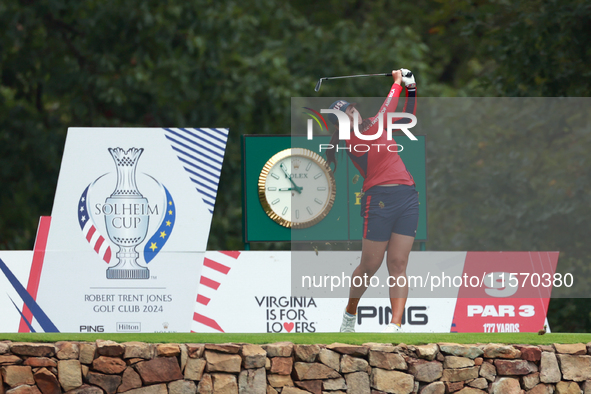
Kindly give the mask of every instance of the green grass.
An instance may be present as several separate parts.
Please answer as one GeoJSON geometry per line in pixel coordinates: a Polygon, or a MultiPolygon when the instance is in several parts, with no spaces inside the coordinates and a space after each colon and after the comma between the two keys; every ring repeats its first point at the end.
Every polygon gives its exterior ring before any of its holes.
{"type": "Polygon", "coordinates": [[[108,339],[119,342],[137,341],[155,343],[249,343],[260,344],[287,341],[299,344],[330,344],[336,342],[352,344],[360,344],[368,342],[391,343],[397,344],[401,343],[417,345],[421,344],[447,342],[470,344],[471,343],[499,343],[530,344],[534,345],[558,343],[586,343],[591,342],[591,334],[553,333],[541,336],[534,333],[470,333],[454,334],[450,333],[436,334],[427,333],[421,334],[412,333],[396,334],[362,333],[322,333],[282,334],[214,334],[186,333],[106,334],[46,333],[12,334],[0,333],[0,340],[9,340],[15,342],[46,342],[69,341],[94,341],[98,339],[108,339]]]}

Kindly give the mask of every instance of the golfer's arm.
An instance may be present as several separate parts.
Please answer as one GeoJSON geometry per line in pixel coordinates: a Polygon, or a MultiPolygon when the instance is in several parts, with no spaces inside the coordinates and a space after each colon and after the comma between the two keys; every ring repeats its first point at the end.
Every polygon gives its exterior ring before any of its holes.
{"type": "MultiPolygon", "coordinates": [[[[417,90],[416,88],[406,89],[406,95],[404,107],[402,112],[408,113],[412,113],[410,114],[416,115],[417,90]]],[[[410,123],[410,119],[406,118],[402,118],[397,121],[393,123],[410,123]]]]}
{"type": "Polygon", "coordinates": [[[395,112],[397,107],[400,94],[402,90],[402,86],[394,82],[389,93],[376,116],[379,116],[388,112],[395,112]]]}
{"type": "MultiPolygon", "coordinates": [[[[412,114],[416,116],[416,87],[411,89],[406,88],[406,96],[404,105],[403,112],[412,114]]],[[[400,118],[394,118],[392,124],[404,124],[411,123],[411,119],[404,117],[400,118]]]]}

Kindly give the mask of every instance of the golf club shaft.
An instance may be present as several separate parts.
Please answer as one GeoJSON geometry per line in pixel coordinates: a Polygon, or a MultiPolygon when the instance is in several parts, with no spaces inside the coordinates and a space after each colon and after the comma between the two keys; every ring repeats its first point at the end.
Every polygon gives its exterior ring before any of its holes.
{"type": "Polygon", "coordinates": [[[350,78],[362,77],[383,76],[392,76],[391,72],[387,73],[369,74],[353,75],[345,76],[327,77],[323,77],[319,79],[315,88],[315,91],[318,92],[321,86],[323,80],[337,79],[350,78]]]}
{"type": "Polygon", "coordinates": [[[391,72],[389,73],[367,74],[355,75],[344,76],[330,77],[324,77],[320,79],[322,79],[326,80],[333,79],[352,78],[358,77],[362,77],[381,76],[392,76],[391,72]]]}

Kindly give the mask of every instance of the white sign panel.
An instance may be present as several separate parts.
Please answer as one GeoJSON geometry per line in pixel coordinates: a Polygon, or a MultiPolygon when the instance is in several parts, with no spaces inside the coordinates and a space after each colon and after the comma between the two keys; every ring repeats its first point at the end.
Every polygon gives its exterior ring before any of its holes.
{"type": "MultiPolygon", "coordinates": [[[[245,252],[206,252],[192,328],[194,332],[270,333],[313,332],[339,332],[343,312],[347,302],[347,298],[334,298],[291,296],[292,262],[294,252],[284,251],[266,252],[249,251],[245,252]]],[[[437,299],[420,298],[407,300],[403,327],[406,332],[450,332],[455,305],[455,298],[437,299]]],[[[379,298],[361,298],[358,310],[357,332],[380,332],[391,319],[389,300],[386,296],[379,298]]],[[[448,261],[455,259],[460,273],[463,266],[465,252],[438,252],[437,256],[412,252],[409,264],[409,276],[411,266],[429,257],[448,261]]],[[[347,261],[358,262],[360,252],[321,252],[323,260],[329,264],[331,260],[343,262],[343,257],[347,255],[347,261]]],[[[376,275],[387,277],[384,263],[376,275]]]]}
{"type": "Polygon", "coordinates": [[[68,132],[45,251],[36,298],[44,316],[21,317],[36,331],[85,332],[185,332],[189,330],[204,255],[207,243],[228,133],[226,129],[94,128],[71,128],[68,132]]]}
{"type": "Polygon", "coordinates": [[[33,251],[0,251],[0,312],[2,317],[0,319],[0,332],[18,332],[20,319],[23,312],[23,302],[20,296],[25,293],[31,270],[33,255],[33,251]]]}
{"type": "MultiPolygon", "coordinates": [[[[294,265],[293,252],[282,251],[207,251],[205,255],[199,277],[191,279],[199,286],[196,298],[191,294],[179,294],[183,300],[195,305],[178,320],[187,327],[184,331],[200,332],[265,333],[338,332],[343,312],[347,301],[346,297],[326,298],[326,293],[293,295],[294,265]]],[[[463,297],[459,293],[467,289],[456,290],[453,297],[433,298],[413,297],[417,292],[416,285],[411,285],[403,317],[403,332],[534,332],[547,323],[546,314],[549,298],[527,299],[528,313],[513,317],[506,313],[511,304],[522,305],[524,298],[506,298],[486,295],[487,286],[480,289],[482,295],[463,297]]],[[[13,331],[17,326],[20,332],[27,327],[27,309],[12,301],[34,291],[36,279],[40,270],[39,257],[41,249],[36,247],[30,264],[31,252],[0,252],[0,266],[6,277],[0,284],[14,287],[5,298],[0,297],[0,310],[9,311],[0,329],[4,331],[13,331]]],[[[468,269],[473,269],[478,260],[488,267],[502,268],[503,261],[515,265],[518,260],[542,260],[558,253],[546,252],[410,252],[408,277],[419,274],[421,265],[431,264],[445,270],[446,275],[464,279],[468,269]]],[[[357,311],[356,332],[380,332],[391,319],[390,300],[380,287],[366,293],[370,296],[362,298],[357,311]]],[[[318,256],[329,265],[341,261],[341,267],[349,273],[359,258],[359,252],[320,252],[318,256]]],[[[120,311],[99,310],[108,304],[108,290],[112,290],[112,294],[124,294],[125,288],[110,289],[93,289],[102,302],[88,302],[105,318],[120,311]]],[[[51,315],[43,315],[43,309],[56,298],[38,297],[36,302],[43,308],[35,314],[34,331],[38,325],[46,332],[51,315]]],[[[132,331],[145,321],[120,321],[119,330],[126,332],[132,331]]],[[[118,296],[119,300],[136,300],[131,305],[141,305],[139,297],[142,293],[136,293],[134,297],[118,296]]],[[[382,279],[388,277],[384,264],[375,276],[382,279]]],[[[316,258],[315,253],[302,252],[311,260],[316,258]]],[[[151,316],[159,321],[162,315],[155,311],[151,316]]],[[[105,327],[97,322],[95,326],[82,326],[96,328],[105,327]]],[[[55,315],[70,315],[66,310],[55,315]]],[[[86,289],[80,286],[79,292],[86,289]]]]}
{"type": "MultiPolygon", "coordinates": [[[[332,281],[328,274],[335,275],[335,280],[352,274],[360,259],[361,252],[297,252],[281,251],[213,252],[209,251],[205,256],[192,326],[193,332],[266,333],[317,332],[338,332],[347,300],[349,285],[336,289],[338,280],[332,281]],[[303,270],[299,267],[305,260],[309,269],[303,270]]],[[[425,298],[426,290],[441,288],[441,279],[451,283],[451,278],[465,280],[468,272],[481,276],[483,272],[474,269],[479,261],[484,269],[498,269],[505,264],[515,266],[535,260],[554,262],[546,265],[546,269],[555,269],[558,254],[551,252],[410,252],[407,272],[409,283],[409,294],[402,320],[403,332],[535,332],[547,322],[546,315],[549,298],[527,299],[529,314],[511,317],[501,314],[470,314],[471,304],[481,303],[492,311],[525,301],[521,299],[508,299],[486,293],[488,286],[484,285],[472,290],[479,292],[462,296],[467,288],[452,284],[442,293],[445,297],[425,298]],[[425,275],[425,267],[431,267],[438,276],[412,281],[425,275]]],[[[369,289],[358,305],[356,332],[381,332],[390,321],[391,312],[388,288],[384,283],[388,275],[385,261],[373,278],[383,283],[369,289]]],[[[541,273],[541,267],[531,268],[541,273]]]]}

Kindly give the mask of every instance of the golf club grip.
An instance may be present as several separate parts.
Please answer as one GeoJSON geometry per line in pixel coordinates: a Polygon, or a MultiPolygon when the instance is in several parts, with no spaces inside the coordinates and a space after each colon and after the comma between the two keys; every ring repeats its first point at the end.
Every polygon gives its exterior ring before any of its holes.
{"type": "MultiPolygon", "coordinates": [[[[408,77],[412,77],[413,75],[413,73],[409,71],[408,75],[406,76],[408,77]]],[[[393,74],[389,73],[385,73],[382,75],[386,76],[390,76],[393,74]]]]}

